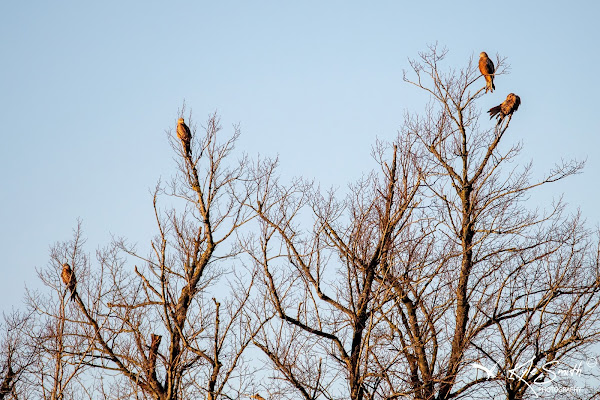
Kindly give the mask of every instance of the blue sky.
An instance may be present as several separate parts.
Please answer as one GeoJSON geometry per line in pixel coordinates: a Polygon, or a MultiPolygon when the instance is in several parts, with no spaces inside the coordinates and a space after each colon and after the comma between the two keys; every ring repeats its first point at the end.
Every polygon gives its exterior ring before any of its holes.
{"type": "Polygon", "coordinates": [[[485,96],[479,104],[483,110],[499,103],[510,91],[521,95],[522,105],[511,124],[510,136],[524,144],[523,159],[534,161],[534,174],[538,176],[562,158],[588,159],[584,173],[538,194],[531,201],[549,201],[563,193],[574,210],[578,206],[593,227],[600,221],[598,206],[600,163],[596,150],[600,144],[597,74],[600,6],[595,1],[500,2],[488,7],[479,2],[239,1],[209,2],[123,1],[89,2],[63,1],[18,1],[0,3],[0,125],[4,145],[0,147],[2,186],[0,193],[0,248],[4,278],[0,283],[0,309],[18,306],[26,285],[36,287],[36,269],[47,265],[50,245],[68,238],[81,217],[90,252],[109,243],[112,233],[145,245],[154,231],[150,190],[160,178],[173,175],[176,169],[164,131],[173,127],[184,99],[198,123],[217,109],[227,132],[238,122],[243,132],[237,147],[251,155],[281,156],[281,174],[313,177],[324,186],[344,186],[374,167],[369,152],[376,138],[392,139],[402,124],[404,111],[422,111],[427,97],[402,81],[402,72],[417,53],[436,41],[450,50],[447,66],[460,68],[481,51],[508,57],[512,74],[497,78],[495,95],[485,96]]]}

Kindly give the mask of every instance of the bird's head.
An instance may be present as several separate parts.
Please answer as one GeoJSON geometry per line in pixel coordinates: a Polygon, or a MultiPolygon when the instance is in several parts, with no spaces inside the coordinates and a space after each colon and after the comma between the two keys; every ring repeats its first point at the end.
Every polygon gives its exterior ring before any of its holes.
{"type": "Polygon", "coordinates": [[[480,54],[480,58],[487,58],[488,56],[486,52],[481,52],[480,54]]]}
{"type": "Polygon", "coordinates": [[[184,118],[179,118],[178,120],[178,124],[183,124],[184,122],[184,118]]]}

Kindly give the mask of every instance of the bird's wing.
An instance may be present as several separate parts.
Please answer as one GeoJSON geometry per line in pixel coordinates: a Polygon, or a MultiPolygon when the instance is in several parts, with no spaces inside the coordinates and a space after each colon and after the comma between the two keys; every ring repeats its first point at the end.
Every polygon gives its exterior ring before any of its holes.
{"type": "Polygon", "coordinates": [[[63,267],[63,269],[61,275],[62,280],[65,285],[68,285],[71,280],[72,275],[72,271],[69,265],[67,264],[66,263],[63,267]]]}
{"type": "Polygon", "coordinates": [[[191,133],[189,127],[183,122],[182,122],[178,124],[178,135],[181,140],[190,140],[191,138],[191,133]]]}
{"type": "Polygon", "coordinates": [[[492,61],[487,57],[481,57],[479,61],[479,66],[480,72],[484,75],[489,75],[494,73],[494,65],[492,61]]]}
{"type": "Polygon", "coordinates": [[[486,64],[488,71],[489,69],[489,74],[493,74],[495,72],[495,68],[494,64],[490,58],[487,58],[487,66],[486,64]]]}
{"type": "Polygon", "coordinates": [[[514,111],[516,111],[519,107],[521,103],[520,97],[516,95],[515,94],[515,98],[514,111]]]}

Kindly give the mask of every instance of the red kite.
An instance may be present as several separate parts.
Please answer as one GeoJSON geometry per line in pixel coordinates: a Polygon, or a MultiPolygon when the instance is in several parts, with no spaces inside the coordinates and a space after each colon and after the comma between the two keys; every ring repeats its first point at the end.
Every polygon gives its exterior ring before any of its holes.
{"type": "Polygon", "coordinates": [[[63,269],[61,275],[63,282],[67,287],[71,293],[71,299],[74,300],[76,284],[76,280],[75,275],[70,266],[67,262],[63,264],[63,269]]]}
{"type": "Polygon", "coordinates": [[[479,70],[483,75],[485,79],[486,83],[486,94],[488,91],[492,92],[495,88],[493,81],[494,79],[495,67],[492,61],[485,52],[481,52],[479,62],[479,70]]]}
{"type": "Polygon", "coordinates": [[[507,97],[505,101],[499,105],[492,108],[488,111],[490,114],[490,119],[496,115],[500,123],[506,116],[511,115],[513,112],[517,110],[521,103],[520,97],[511,92],[507,97]]]}
{"type": "Polygon", "coordinates": [[[183,118],[179,118],[177,128],[177,136],[181,141],[187,158],[191,156],[191,132],[189,128],[185,123],[183,118]]]}

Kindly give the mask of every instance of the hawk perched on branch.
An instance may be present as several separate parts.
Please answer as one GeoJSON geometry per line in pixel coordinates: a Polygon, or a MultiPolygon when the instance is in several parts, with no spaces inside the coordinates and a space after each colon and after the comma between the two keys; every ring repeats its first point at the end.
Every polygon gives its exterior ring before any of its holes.
{"type": "Polygon", "coordinates": [[[492,92],[495,88],[493,81],[494,79],[495,67],[492,61],[488,56],[486,52],[481,52],[479,62],[479,69],[485,79],[486,83],[486,94],[488,91],[492,92]]]}
{"type": "Polygon", "coordinates": [[[74,300],[74,298],[76,291],[76,280],[75,275],[70,266],[68,263],[64,263],[61,275],[63,282],[67,287],[71,293],[71,297],[70,295],[71,300],[74,300]]]}
{"type": "Polygon", "coordinates": [[[521,103],[520,97],[511,92],[507,97],[505,101],[499,105],[492,108],[488,111],[490,115],[490,119],[495,116],[497,116],[498,122],[501,122],[506,116],[510,115],[517,110],[521,103]]]}
{"type": "Polygon", "coordinates": [[[189,127],[185,123],[183,118],[179,118],[177,128],[177,137],[181,140],[184,151],[187,157],[191,157],[191,140],[192,136],[189,127]]]}

